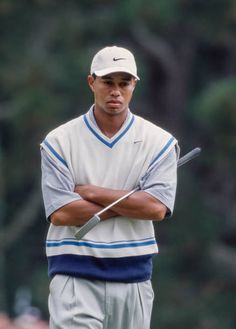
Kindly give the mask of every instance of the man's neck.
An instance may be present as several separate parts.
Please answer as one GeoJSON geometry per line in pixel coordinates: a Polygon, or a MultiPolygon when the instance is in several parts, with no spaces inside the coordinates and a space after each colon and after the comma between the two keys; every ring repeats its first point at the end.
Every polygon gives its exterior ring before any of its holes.
{"type": "Polygon", "coordinates": [[[98,111],[96,111],[96,107],[93,112],[94,113],[94,117],[99,128],[102,132],[103,134],[109,138],[112,138],[121,128],[125,121],[127,117],[128,111],[125,111],[119,114],[112,115],[104,112],[98,111]]]}

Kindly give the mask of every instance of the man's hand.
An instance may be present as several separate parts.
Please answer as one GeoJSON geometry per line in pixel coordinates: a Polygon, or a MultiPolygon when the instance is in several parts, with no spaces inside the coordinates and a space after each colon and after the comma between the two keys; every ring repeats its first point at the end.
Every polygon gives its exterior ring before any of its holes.
{"type": "Polygon", "coordinates": [[[104,189],[101,187],[94,185],[90,184],[87,184],[83,185],[77,185],[75,188],[74,192],[78,193],[83,199],[89,201],[93,201],[95,198],[96,200],[96,195],[99,195],[104,189]]]}
{"type": "MultiPolygon", "coordinates": [[[[74,191],[80,195],[82,199],[80,200],[69,203],[55,211],[50,217],[52,224],[57,225],[76,226],[85,224],[94,214],[100,211],[104,208],[104,204],[92,200],[97,194],[101,193],[102,188],[92,185],[77,185],[74,191]]],[[[102,221],[119,215],[118,213],[110,209],[103,213],[101,217],[102,221]]]]}
{"type": "MultiPolygon", "coordinates": [[[[165,216],[167,209],[165,205],[148,193],[142,191],[138,191],[133,194],[127,198],[123,200],[118,204],[110,209],[121,216],[133,218],[138,218],[156,220],[162,220],[165,216]]],[[[105,188],[90,184],[86,184],[84,185],[77,185],[74,191],[78,193],[83,199],[89,202],[105,207],[107,206],[126,194],[129,191],[125,190],[118,190],[107,188],[105,188]]]]}

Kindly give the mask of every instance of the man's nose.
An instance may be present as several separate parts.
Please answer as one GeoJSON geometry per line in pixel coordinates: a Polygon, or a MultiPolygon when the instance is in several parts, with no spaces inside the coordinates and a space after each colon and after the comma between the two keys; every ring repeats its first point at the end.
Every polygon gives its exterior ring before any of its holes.
{"type": "Polygon", "coordinates": [[[116,97],[120,96],[120,90],[118,86],[114,86],[111,91],[111,95],[114,97],[116,97]]]}

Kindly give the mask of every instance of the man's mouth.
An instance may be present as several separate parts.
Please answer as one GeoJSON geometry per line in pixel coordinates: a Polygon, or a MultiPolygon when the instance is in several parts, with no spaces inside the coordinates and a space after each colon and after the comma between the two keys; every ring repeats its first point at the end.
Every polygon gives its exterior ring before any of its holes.
{"type": "Polygon", "coordinates": [[[116,100],[111,100],[107,102],[108,105],[113,106],[120,106],[122,103],[120,101],[116,100]]]}
{"type": "Polygon", "coordinates": [[[118,100],[110,100],[106,103],[116,104],[120,104],[122,103],[118,100]]]}

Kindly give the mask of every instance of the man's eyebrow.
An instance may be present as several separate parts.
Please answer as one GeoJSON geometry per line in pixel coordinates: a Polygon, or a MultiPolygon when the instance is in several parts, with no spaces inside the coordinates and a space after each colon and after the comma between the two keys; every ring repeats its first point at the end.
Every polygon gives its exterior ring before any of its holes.
{"type": "Polygon", "coordinates": [[[122,79],[122,80],[127,81],[131,81],[132,80],[132,76],[128,76],[123,78],[122,79]]]}
{"type": "MultiPolygon", "coordinates": [[[[115,79],[111,76],[108,75],[100,77],[104,80],[113,80],[115,79]]],[[[132,80],[132,76],[127,76],[125,77],[121,77],[121,80],[124,81],[131,81],[132,80]]]]}
{"type": "Polygon", "coordinates": [[[101,79],[105,80],[109,80],[107,79],[112,80],[112,77],[107,75],[106,76],[102,76],[101,79]]]}

